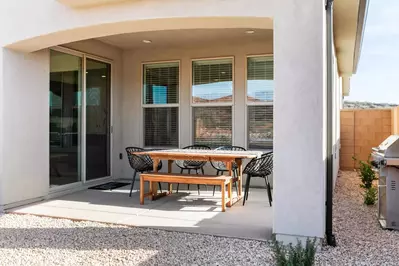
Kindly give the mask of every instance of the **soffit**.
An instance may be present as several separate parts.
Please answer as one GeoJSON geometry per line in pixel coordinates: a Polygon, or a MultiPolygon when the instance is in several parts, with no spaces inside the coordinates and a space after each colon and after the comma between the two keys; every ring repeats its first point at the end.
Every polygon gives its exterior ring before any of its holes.
{"type": "Polygon", "coordinates": [[[201,29],[179,30],[171,30],[131,33],[110,36],[98,38],[96,39],[105,43],[124,49],[135,49],[158,48],[169,48],[192,47],[196,47],[211,43],[232,43],[255,42],[265,42],[273,40],[273,30],[263,29],[258,29],[252,34],[247,34],[244,32],[248,29],[201,29]],[[143,40],[151,40],[150,44],[143,43],[143,40]]]}
{"type": "Polygon", "coordinates": [[[356,72],[358,58],[358,54],[360,51],[359,40],[362,36],[364,30],[361,28],[359,33],[359,27],[363,26],[363,21],[361,21],[361,14],[360,3],[364,0],[334,0],[333,18],[334,22],[333,26],[334,30],[334,39],[336,52],[340,74],[343,76],[350,76],[356,72]]]}
{"type": "Polygon", "coordinates": [[[122,2],[131,1],[138,1],[136,0],[55,0],[63,4],[72,8],[84,8],[96,6],[101,5],[110,4],[114,4],[122,2]]]}

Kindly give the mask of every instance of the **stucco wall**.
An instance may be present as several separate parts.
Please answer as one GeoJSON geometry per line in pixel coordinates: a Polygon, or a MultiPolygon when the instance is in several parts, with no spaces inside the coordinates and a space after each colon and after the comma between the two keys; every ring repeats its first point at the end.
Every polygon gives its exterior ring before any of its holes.
{"type": "Polygon", "coordinates": [[[47,194],[49,187],[49,150],[48,95],[49,73],[49,55],[47,50],[29,54],[23,54],[4,49],[3,54],[3,61],[6,65],[3,70],[3,108],[5,112],[2,120],[3,124],[3,155],[3,170],[0,177],[2,184],[2,204],[40,197],[47,194]]]}
{"type": "MultiPolygon", "coordinates": [[[[246,140],[246,109],[245,97],[246,75],[246,56],[250,55],[273,54],[273,40],[266,43],[243,42],[237,41],[237,44],[225,43],[210,44],[197,48],[189,47],[177,49],[149,49],[126,51],[123,52],[124,74],[122,104],[123,108],[122,115],[122,124],[123,140],[122,147],[133,146],[137,146],[142,147],[144,143],[143,128],[143,112],[141,96],[142,84],[142,63],[175,60],[180,60],[180,104],[179,108],[180,124],[180,148],[192,144],[192,120],[190,92],[191,88],[191,60],[201,58],[234,57],[234,89],[233,130],[233,145],[247,147],[246,140]]],[[[124,154],[122,165],[122,177],[131,178],[132,171],[129,166],[126,160],[124,151],[120,151],[124,154]]],[[[256,180],[254,177],[253,182],[254,185],[264,186],[264,180],[256,180]]],[[[215,170],[208,165],[205,170],[209,173],[215,174],[215,170]]]]}
{"type": "Polygon", "coordinates": [[[0,5],[0,37],[0,46],[8,45],[13,48],[25,51],[32,51],[63,43],[122,33],[169,29],[196,28],[273,28],[273,24],[271,19],[274,14],[274,0],[203,0],[197,1],[175,0],[152,0],[130,1],[112,5],[107,5],[83,9],[72,9],[54,0],[19,0],[17,1],[2,1],[0,5]]]}
{"type": "Polygon", "coordinates": [[[297,237],[310,236],[324,237],[325,229],[326,159],[326,107],[325,103],[326,89],[326,21],[324,1],[314,0],[308,0],[299,5],[297,0],[280,0],[275,2],[274,54],[275,62],[275,72],[274,129],[276,133],[274,137],[274,214],[273,230],[279,240],[286,241],[296,241],[297,237]]]}

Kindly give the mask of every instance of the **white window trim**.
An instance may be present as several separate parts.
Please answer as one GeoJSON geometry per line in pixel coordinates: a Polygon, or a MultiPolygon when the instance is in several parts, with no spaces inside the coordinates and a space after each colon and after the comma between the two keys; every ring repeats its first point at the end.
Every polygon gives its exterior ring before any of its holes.
{"type": "MultiPolygon", "coordinates": [[[[248,58],[252,58],[259,57],[269,56],[273,57],[273,63],[274,61],[274,54],[267,53],[269,54],[261,54],[247,55],[245,59],[245,83],[244,87],[245,91],[245,116],[244,120],[245,130],[245,143],[246,147],[245,148],[249,150],[249,141],[248,136],[249,132],[248,106],[273,106],[274,104],[274,96],[273,98],[273,102],[249,102],[247,98],[248,88],[247,89],[248,79],[248,58]]],[[[266,149],[264,150],[268,150],[270,149],[266,149]]]]}
{"type": "Polygon", "coordinates": [[[149,108],[172,107],[178,107],[178,138],[177,143],[178,143],[176,148],[179,148],[180,146],[181,130],[182,132],[181,125],[181,80],[182,82],[181,75],[181,60],[177,59],[175,60],[151,61],[145,61],[141,62],[140,79],[141,84],[140,87],[141,88],[140,95],[141,110],[140,119],[140,124],[142,128],[141,133],[140,139],[141,147],[146,148],[169,148],[171,147],[149,146],[145,146],[145,139],[144,134],[145,136],[144,117],[144,108],[149,108]],[[165,63],[178,63],[179,69],[179,75],[178,98],[178,103],[168,104],[144,104],[144,66],[150,64],[162,64],[165,63]]]}
{"type": "Polygon", "coordinates": [[[193,108],[198,107],[208,107],[231,106],[232,112],[232,141],[231,145],[235,146],[235,134],[234,129],[235,113],[234,109],[235,101],[235,56],[222,56],[220,57],[212,57],[196,58],[192,58],[190,61],[190,109],[189,131],[190,137],[190,145],[194,145],[193,119],[193,108]],[[226,102],[216,103],[193,103],[193,83],[193,62],[196,61],[219,60],[222,59],[232,59],[232,101],[227,103],[226,102]]]}

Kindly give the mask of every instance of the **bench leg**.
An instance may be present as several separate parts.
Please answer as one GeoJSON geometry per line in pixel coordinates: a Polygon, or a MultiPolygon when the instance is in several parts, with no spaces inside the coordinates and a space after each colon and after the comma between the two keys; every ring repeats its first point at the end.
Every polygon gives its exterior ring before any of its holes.
{"type": "Polygon", "coordinates": [[[144,203],[144,178],[140,178],[140,204],[143,205],[144,203]]]}
{"type": "Polygon", "coordinates": [[[224,183],[221,185],[221,189],[222,205],[222,212],[225,212],[226,208],[226,202],[225,193],[226,187],[224,183]]]}

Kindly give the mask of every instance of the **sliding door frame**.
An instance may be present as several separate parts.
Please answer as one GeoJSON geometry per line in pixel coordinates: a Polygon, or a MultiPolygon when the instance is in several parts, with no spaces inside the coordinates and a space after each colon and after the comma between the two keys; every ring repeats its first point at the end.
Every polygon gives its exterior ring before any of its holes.
{"type": "Polygon", "coordinates": [[[81,187],[85,185],[95,184],[108,179],[112,178],[113,172],[112,152],[113,150],[113,80],[113,74],[114,70],[113,65],[113,61],[110,59],[102,57],[60,46],[56,46],[49,49],[52,50],[82,58],[82,92],[81,101],[82,109],[81,116],[82,129],[80,139],[81,137],[81,156],[80,161],[81,167],[80,171],[81,177],[81,181],[55,187],[50,187],[50,192],[57,192],[81,187]],[[87,59],[90,59],[105,63],[110,65],[110,72],[109,111],[109,154],[109,162],[110,175],[98,178],[91,180],[86,180],[86,148],[87,140],[86,135],[87,131],[86,127],[87,117],[86,119],[87,112],[86,85],[87,59]]]}

